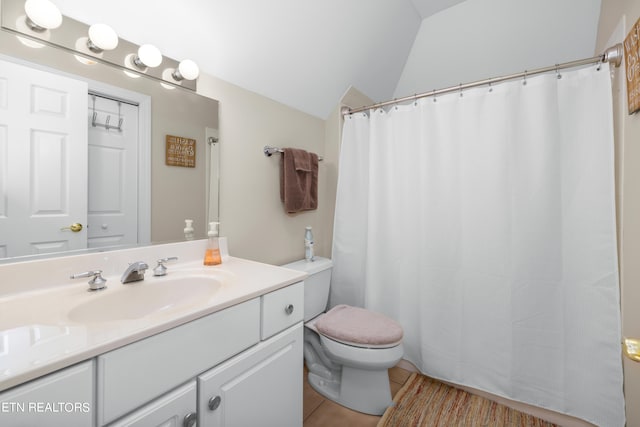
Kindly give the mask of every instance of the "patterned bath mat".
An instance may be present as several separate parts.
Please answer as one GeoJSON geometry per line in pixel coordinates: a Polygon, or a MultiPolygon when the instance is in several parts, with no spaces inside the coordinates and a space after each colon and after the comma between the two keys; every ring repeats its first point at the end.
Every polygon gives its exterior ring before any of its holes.
{"type": "Polygon", "coordinates": [[[388,408],[378,423],[378,427],[519,427],[557,427],[556,425],[527,414],[518,411],[490,400],[447,385],[417,373],[413,373],[394,397],[394,405],[388,408]]]}

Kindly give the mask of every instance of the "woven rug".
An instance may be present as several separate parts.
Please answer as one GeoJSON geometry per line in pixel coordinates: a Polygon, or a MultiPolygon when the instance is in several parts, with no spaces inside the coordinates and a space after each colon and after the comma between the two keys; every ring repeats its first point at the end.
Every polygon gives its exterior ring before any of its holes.
{"type": "Polygon", "coordinates": [[[478,427],[482,426],[495,427],[511,426],[526,427],[556,427],[556,425],[527,414],[515,410],[487,399],[447,385],[417,373],[413,373],[394,397],[394,404],[387,409],[378,423],[378,427],[478,427]]]}

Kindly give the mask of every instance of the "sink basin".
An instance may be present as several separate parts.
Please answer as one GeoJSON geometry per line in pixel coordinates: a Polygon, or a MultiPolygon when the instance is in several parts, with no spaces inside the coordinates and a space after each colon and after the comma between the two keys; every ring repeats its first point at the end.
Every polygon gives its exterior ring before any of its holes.
{"type": "Polygon", "coordinates": [[[204,275],[172,276],[158,278],[152,277],[143,281],[123,285],[119,284],[113,285],[107,284],[108,288],[103,291],[88,293],[86,301],[76,306],[68,312],[68,319],[75,322],[101,322],[138,319],[149,316],[155,316],[202,302],[211,298],[221,288],[221,281],[213,277],[204,275]]]}

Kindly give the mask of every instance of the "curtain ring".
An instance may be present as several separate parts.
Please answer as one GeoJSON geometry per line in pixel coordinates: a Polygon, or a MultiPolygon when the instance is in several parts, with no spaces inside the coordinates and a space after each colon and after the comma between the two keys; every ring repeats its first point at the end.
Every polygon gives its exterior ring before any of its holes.
{"type": "Polygon", "coordinates": [[[488,92],[492,92],[493,91],[492,82],[493,81],[489,81],[488,86],[489,84],[489,88],[488,92]]]}
{"type": "Polygon", "coordinates": [[[562,77],[562,76],[559,71],[559,64],[556,64],[556,73],[557,79],[561,79],[562,77]]]}
{"type": "Polygon", "coordinates": [[[459,97],[461,98],[463,97],[462,84],[461,82],[459,85],[459,97]]]}
{"type": "Polygon", "coordinates": [[[433,101],[434,103],[437,102],[436,91],[434,88],[433,93],[433,101]]]}
{"type": "Polygon", "coordinates": [[[523,85],[526,85],[527,83],[527,70],[524,71],[523,85]]]}

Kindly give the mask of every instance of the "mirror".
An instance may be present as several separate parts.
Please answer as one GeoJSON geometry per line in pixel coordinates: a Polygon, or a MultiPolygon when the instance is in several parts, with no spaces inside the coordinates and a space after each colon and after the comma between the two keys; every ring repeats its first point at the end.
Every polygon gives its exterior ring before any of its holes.
{"type": "MultiPolygon", "coordinates": [[[[119,105],[137,104],[139,125],[138,133],[142,145],[147,138],[148,148],[140,150],[135,173],[122,173],[127,182],[138,182],[140,186],[134,201],[138,208],[136,217],[121,220],[129,227],[135,227],[138,243],[149,244],[184,240],[185,219],[193,219],[196,239],[206,238],[206,223],[218,219],[218,187],[219,147],[217,143],[219,102],[179,87],[166,87],[157,80],[145,77],[131,78],[119,68],[97,62],[89,65],[67,50],[47,45],[29,47],[14,33],[1,29],[0,34],[0,60],[6,61],[87,82],[89,93],[98,94],[97,98],[85,97],[89,110],[85,112],[90,140],[92,128],[116,134],[121,133],[116,129],[105,129],[105,119],[109,116],[111,125],[117,125],[120,114],[119,105]],[[175,137],[184,138],[195,156],[194,168],[187,164],[167,165],[167,155],[175,146],[175,137]],[[100,104],[103,100],[102,94],[114,100],[109,114],[100,104]],[[97,99],[97,126],[92,126],[92,99],[97,99]]],[[[122,178],[100,184],[91,184],[91,172],[97,170],[90,156],[88,168],[88,205],[92,204],[91,199],[103,194],[117,183],[122,184],[122,178]]],[[[66,254],[55,247],[32,247],[30,254],[51,256],[66,254]]],[[[27,169],[28,165],[18,166],[14,158],[3,158],[0,154],[0,169],[21,168],[27,169]]],[[[118,243],[112,244],[107,240],[87,245],[104,251],[106,247],[118,247],[118,243]]],[[[108,221],[98,219],[94,225],[89,218],[90,229],[109,228],[108,221]]],[[[4,262],[19,260],[10,253],[2,254],[2,238],[0,234],[0,257],[4,262]]],[[[7,203],[0,203],[0,219],[7,217],[7,203]]],[[[0,172],[0,190],[2,186],[3,174],[0,172]]],[[[126,116],[122,127],[128,126],[126,116]]],[[[55,31],[65,31],[63,26],[55,31]]],[[[0,134],[0,144],[4,143],[0,134]]]]}

